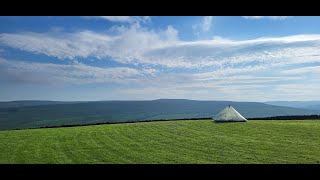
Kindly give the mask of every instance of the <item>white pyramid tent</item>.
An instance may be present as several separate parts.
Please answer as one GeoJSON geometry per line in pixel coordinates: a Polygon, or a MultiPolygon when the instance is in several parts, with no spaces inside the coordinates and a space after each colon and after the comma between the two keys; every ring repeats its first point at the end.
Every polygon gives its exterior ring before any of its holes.
{"type": "Polygon", "coordinates": [[[245,118],[239,113],[231,106],[230,105],[227,107],[214,117],[212,119],[216,122],[245,122],[248,120],[245,118]]]}

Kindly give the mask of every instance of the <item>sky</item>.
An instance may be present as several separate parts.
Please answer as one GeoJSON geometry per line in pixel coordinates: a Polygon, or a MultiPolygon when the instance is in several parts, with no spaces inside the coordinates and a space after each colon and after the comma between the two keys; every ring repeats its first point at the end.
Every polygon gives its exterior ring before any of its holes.
{"type": "Polygon", "coordinates": [[[66,16],[11,16],[1,16],[0,21],[0,101],[27,100],[87,101],[110,100],[144,100],[167,99],[219,100],[260,102],[269,101],[300,101],[319,100],[320,86],[320,17],[304,16],[66,16]]]}

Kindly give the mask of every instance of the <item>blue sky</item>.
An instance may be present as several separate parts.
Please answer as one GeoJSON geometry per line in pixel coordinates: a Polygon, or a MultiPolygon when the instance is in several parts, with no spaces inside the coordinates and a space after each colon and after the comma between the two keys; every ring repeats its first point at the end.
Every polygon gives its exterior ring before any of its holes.
{"type": "Polygon", "coordinates": [[[204,16],[168,16],[162,17],[145,16],[141,17],[113,16],[85,17],[87,16],[59,17],[4,17],[0,18],[0,101],[23,100],[61,100],[65,101],[92,100],[148,100],[164,98],[208,100],[258,101],[295,100],[319,100],[320,81],[320,17],[256,16],[204,16]]]}

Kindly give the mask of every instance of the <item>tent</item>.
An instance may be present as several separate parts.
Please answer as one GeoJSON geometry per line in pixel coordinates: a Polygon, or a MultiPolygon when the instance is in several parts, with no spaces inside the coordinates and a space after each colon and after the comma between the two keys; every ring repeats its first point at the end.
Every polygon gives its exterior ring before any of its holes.
{"type": "Polygon", "coordinates": [[[230,105],[227,107],[214,117],[212,119],[216,122],[245,122],[248,120],[245,118],[239,113],[231,106],[230,105]]]}

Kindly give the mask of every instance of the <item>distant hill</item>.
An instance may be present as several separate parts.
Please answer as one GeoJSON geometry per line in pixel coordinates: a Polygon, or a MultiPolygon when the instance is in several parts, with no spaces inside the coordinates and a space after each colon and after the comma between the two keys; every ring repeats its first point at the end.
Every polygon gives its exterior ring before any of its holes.
{"type": "Polygon", "coordinates": [[[16,101],[4,102],[0,102],[0,108],[11,108],[20,107],[33,106],[46,105],[63,104],[72,104],[77,102],[70,102],[54,101],[50,101],[30,100],[25,100],[23,101],[16,101]]]}
{"type": "Polygon", "coordinates": [[[316,110],[320,110],[320,104],[318,104],[314,105],[306,106],[305,109],[316,110]]]}
{"type": "MultiPolygon", "coordinates": [[[[43,102],[43,104],[37,101],[24,103],[23,101],[19,101],[19,106],[12,106],[12,102],[8,102],[7,108],[0,108],[0,130],[22,128],[27,128],[47,126],[72,125],[77,124],[88,124],[110,122],[110,123],[121,122],[149,120],[168,119],[193,118],[206,117],[211,117],[230,104],[246,118],[293,115],[304,115],[319,114],[320,111],[270,105],[262,103],[252,102],[213,101],[202,101],[175,99],[174,100],[166,99],[146,101],[107,101],[85,102],[43,102]]],[[[2,106],[6,106],[4,103],[2,106]]]]}
{"type": "Polygon", "coordinates": [[[289,107],[300,108],[314,110],[320,110],[320,101],[272,101],[268,102],[264,102],[267,104],[271,105],[284,106],[289,107]]]}

